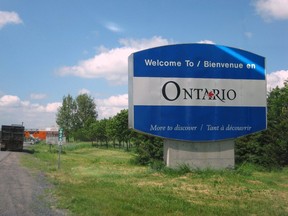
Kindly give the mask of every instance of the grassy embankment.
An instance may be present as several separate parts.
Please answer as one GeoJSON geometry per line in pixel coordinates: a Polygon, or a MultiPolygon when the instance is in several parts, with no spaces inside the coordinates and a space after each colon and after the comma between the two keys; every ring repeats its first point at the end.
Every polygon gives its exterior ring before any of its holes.
{"type": "Polygon", "coordinates": [[[68,209],[76,215],[262,215],[288,215],[288,169],[271,172],[260,171],[249,165],[244,166],[233,171],[197,171],[189,172],[184,168],[178,171],[174,171],[167,169],[160,171],[155,171],[147,167],[132,164],[133,154],[119,149],[96,148],[84,143],[82,144],[70,144],[63,147],[64,152],[61,156],[61,169],[57,170],[57,162],[58,158],[57,147],[52,148],[52,152],[49,152],[49,146],[42,144],[33,146],[34,154],[25,155],[23,159],[25,166],[43,171],[56,186],[52,193],[58,198],[59,207],[68,209]]]}

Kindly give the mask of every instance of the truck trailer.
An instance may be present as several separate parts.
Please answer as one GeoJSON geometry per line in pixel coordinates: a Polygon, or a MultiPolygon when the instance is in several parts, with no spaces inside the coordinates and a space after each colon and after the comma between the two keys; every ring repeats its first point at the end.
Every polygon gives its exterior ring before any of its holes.
{"type": "Polygon", "coordinates": [[[8,150],[17,151],[21,151],[23,150],[24,136],[24,126],[20,125],[2,125],[1,130],[1,150],[8,150]]]}

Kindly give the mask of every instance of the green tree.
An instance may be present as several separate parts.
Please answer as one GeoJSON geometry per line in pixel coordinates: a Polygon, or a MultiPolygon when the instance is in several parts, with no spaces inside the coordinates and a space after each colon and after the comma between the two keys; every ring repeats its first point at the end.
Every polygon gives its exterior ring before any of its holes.
{"type": "Polygon", "coordinates": [[[90,125],[90,129],[92,137],[92,143],[93,145],[93,140],[96,140],[98,144],[99,141],[101,146],[104,141],[108,148],[108,138],[106,130],[106,128],[108,120],[106,119],[100,119],[102,120],[98,120],[90,125]]]}
{"type": "Polygon", "coordinates": [[[59,127],[63,128],[66,136],[67,141],[69,142],[69,139],[71,134],[75,128],[75,120],[76,108],[76,104],[72,96],[68,94],[68,96],[64,96],[62,101],[62,105],[63,106],[59,107],[57,114],[56,112],[56,123],[57,123],[59,127]]]}
{"type": "Polygon", "coordinates": [[[288,85],[287,80],[282,88],[277,87],[272,90],[268,95],[267,102],[267,107],[268,111],[267,115],[268,125],[267,130],[262,132],[247,136],[236,140],[236,162],[242,163],[242,162],[246,161],[254,163],[259,164],[268,168],[275,167],[282,167],[288,165],[288,99],[288,85]]]}
{"type": "Polygon", "coordinates": [[[114,117],[114,119],[115,135],[119,143],[120,146],[122,143],[126,143],[127,151],[129,147],[130,131],[128,127],[128,110],[126,109],[122,110],[114,117]]]}
{"type": "Polygon", "coordinates": [[[86,94],[81,94],[74,100],[72,96],[68,94],[68,96],[63,96],[62,106],[58,110],[56,117],[56,123],[64,129],[68,142],[70,136],[74,136],[74,140],[87,140],[85,141],[91,140],[91,133],[89,130],[90,125],[96,121],[98,115],[96,109],[96,105],[92,97],[91,97],[86,94]]]}
{"type": "Polygon", "coordinates": [[[115,117],[110,117],[107,122],[106,127],[106,133],[109,140],[112,140],[114,148],[115,148],[117,136],[116,129],[116,122],[115,117]]]}
{"type": "Polygon", "coordinates": [[[75,121],[75,125],[77,129],[82,128],[87,128],[94,122],[95,122],[98,116],[96,109],[96,105],[92,97],[85,93],[85,94],[78,95],[76,99],[76,106],[75,121]]]}
{"type": "Polygon", "coordinates": [[[266,146],[266,150],[270,156],[267,156],[277,163],[277,165],[282,166],[288,165],[288,138],[287,140],[288,134],[288,81],[284,82],[284,87],[280,88],[277,87],[270,92],[267,102],[268,108],[268,117],[267,115],[268,123],[268,130],[263,133],[263,139],[261,140],[266,146]]]}
{"type": "Polygon", "coordinates": [[[136,137],[134,134],[134,142],[136,146],[136,151],[137,155],[136,158],[136,162],[140,164],[145,165],[149,163],[153,163],[155,161],[162,161],[163,163],[163,139],[156,137],[139,133],[138,132],[136,137]]]}

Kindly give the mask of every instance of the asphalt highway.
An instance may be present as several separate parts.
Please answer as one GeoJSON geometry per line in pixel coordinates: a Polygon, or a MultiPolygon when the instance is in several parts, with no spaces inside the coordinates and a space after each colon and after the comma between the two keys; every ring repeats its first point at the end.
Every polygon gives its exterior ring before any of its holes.
{"type": "Polygon", "coordinates": [[[67,212],[60,210],[55,208],[57,202],[47,191],[53,186],[46,180],[44,174],[40,172],[31,171],[20,164],[20,159],[23,154],[32,154],[24,148],[24,152],[18,152],[0,151],[0,216],[59,216],[68,215],[67,212]]]}

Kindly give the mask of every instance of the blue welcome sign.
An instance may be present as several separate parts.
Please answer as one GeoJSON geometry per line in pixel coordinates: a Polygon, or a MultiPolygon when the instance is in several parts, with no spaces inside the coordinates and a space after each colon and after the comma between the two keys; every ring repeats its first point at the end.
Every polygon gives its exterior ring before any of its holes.
{"type": "Polygon", "coordinates": [[[179,44],[152,48],[134,53],[129,56],[129,126],[141,132],[169,139],[192,141],[213,141],[234,138],[264,130],[267,126],[266,113],[266,83],[265,58],[261,56],[239,49],[224,46],[205,44],[179,44]]]}

